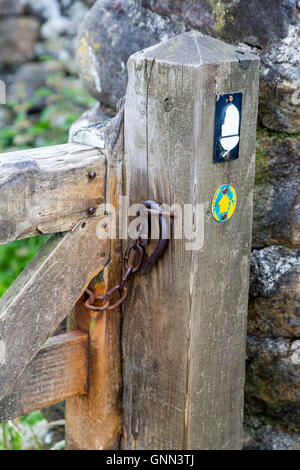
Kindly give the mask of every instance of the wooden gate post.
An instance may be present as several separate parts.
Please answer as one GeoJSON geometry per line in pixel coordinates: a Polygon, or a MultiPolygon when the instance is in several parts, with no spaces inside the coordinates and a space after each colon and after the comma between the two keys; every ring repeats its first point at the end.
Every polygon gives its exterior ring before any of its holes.
{"type": "MultiPolygon", "coordinates": [[[[113,311],[106,311],[97,315],[85,308],[81,298],[76,305],[70,319],[71,327],[88,333],[88,394],[79,396],[75,396],[66,400],[66,448],[70,450],[110,450],[119,448],[121,428],[121,394],[122,390],[120,334],[121,316],[120,308],[113,311]]],[[[102,153],[106,158],[105,189],[105,205],[101,208],[101,212],[97,211],[98,215],[106,215],[107,219],[101,228],[111,230],[115,220],[112,211],[112,206],[118,214],[118,197],[122,194],[123,140],[123,110],[113,119],[102,129],[104,137],[102,153]]],[[[119,283],[122,275],[122,240],[115,238],[110,240],[110,246],[109,259],[99,277],[94,279],[93,288],[95,294],[103,295],[113,286],[119,283]]],[[[102,242],[99,238],[99,250],[102,242]]],[[[115,230],[118,234],[118,223],[115,230]]]]}
{"type": "Polygon", "coordinates": [[[125,109],[125,157],[128,170],[127,192],[133,204],[150,198],[168,204],[179,204],[184,214],[190,203],[194,215],[193,226],[203,227],[203,241],[200,230],[197,250],[186,249],[187,239],[172,239],[163,258],[148,276],[137,276],[131,285],[129,299],[123,307],[122,345],[123,349],[123,449],[240,449],[242,445],[243,396],[249,260],[251,241],[253,180],[254,176],[256,123],[258,95],[258,61],[256,57],[210,37],[192,32],[177,37],[133,55],[129,61],[129,79],[125,109]],[[242,108],[239,153],[239,159],[213,163],[216,100],[219,94],[242,92],[242,108]],[[223,184],[233,185],[237,195],[236,209],[230,220],[220,224],[212,217],[211,204],[215,192],[223,184]]]}

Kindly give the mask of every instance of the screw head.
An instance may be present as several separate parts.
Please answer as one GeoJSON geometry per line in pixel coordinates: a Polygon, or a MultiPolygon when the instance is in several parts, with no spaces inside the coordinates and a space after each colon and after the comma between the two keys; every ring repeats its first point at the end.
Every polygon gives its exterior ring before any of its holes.
{"type": "Polygon", "coordinates": [[[97,210],[93,207],[89,207],[88,209],[88,213],[91,214],[95,213],[95,210],[97,210]]]}
{"type": "Polygon", "coordinates": [[[91,170],[88,174],[89,178],[93,179],[94,178],[96,177],[96,172],[93,170],[91,170]]]}
{"type": "Polygon", "coordinates": [[[226,153],[225,156],[226,159],[229,159],[230,157],[230,153],[226,153]]]}
{"type": "Polygon", "coordinates": [[[228,193],[228,188],[225,188],[223,191],[223,193],[224,195],[228,193]]]}
{"type": "Polygon", "coordinates": [[[228,214],[224,213],[222,215],[222,220],[226,220],[227,219],[227,215],[228,214]]]}
{"type": "Polygon", "coordinates": [[[231,94],[228,99],[229,102],[232,102],[233,101],[233,97],[231,94]]]}

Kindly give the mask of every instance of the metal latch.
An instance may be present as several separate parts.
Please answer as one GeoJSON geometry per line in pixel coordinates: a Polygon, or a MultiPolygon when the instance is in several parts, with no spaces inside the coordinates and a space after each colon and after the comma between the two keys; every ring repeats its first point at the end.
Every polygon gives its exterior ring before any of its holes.
{"type": "Polygon", "coordinates": [[[158,261],[165,251],[168,245],[170,236],[170,229],[169,222],[166,217],[174,217],[174,212],[163,211],[160,207],[160,204],[154,201],[148,200],[142,203],[145,209],[139,215],[144,220],[136,226],[136,233],[132,243],[128,247],[125,253],[123,262],[125,272],[120,283],[113,287],[102,296],[94,294],[89,287],[85,292],[88,297],[84,303],[85,307],[93,311],[100,312],[106,310],[113,310],[120,306],[126,299],[128,294],[127,284],[131,275],[139,272],[142,274],[148,274],[152,268],[158,261]],[[152,254],[146,259],[146,254],[145,247],[150,244],[151,238],[151,215],[158,215],[159,233],[158,240],[152,254]],[[111,304],[111,295],[118,290],[120,296],[118,300],[111,304]],[[136,252],[136,263],[129,262],[132,252],[136,252]],[[102,301],[102,306],[94,306],[97,300],[102,301]]]}

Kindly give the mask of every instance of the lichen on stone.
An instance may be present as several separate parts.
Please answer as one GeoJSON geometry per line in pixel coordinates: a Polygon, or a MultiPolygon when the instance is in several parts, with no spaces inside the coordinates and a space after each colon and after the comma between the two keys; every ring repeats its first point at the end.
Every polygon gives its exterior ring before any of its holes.
{"type": "Polygon", "coordinates": [[[266,247],[260,250],[253,250],[251,257],[250,282],[250,296],[253,298],[260,296],[265,297],[269,297],[275,290],[275,284],[285,273],[293,267],[300,265],[300,249],[293,250],[280,246],[276,246],[272,246],[266,247]]]}

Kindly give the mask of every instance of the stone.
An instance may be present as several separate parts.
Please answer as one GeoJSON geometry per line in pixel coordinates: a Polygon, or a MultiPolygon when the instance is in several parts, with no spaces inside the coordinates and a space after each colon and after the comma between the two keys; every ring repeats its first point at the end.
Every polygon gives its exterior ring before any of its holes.
{"type": "Polygon", "coordinates": [[[245,414],[273,420],[290,431],[300,431],[300,340],[295,340],[279,338],[258,338],[250,335],[247,339],[247,365],[245,391],[245,414]]]}
{"type": "MultiPolygon", "coordinates": [[[[244,42],[251,45],[260,47],[264,45],[274,36],[284,38],[287,34],[289,25],[294,22],[297,14],[296,0],[258,0],[229,0],[221,2],[217,0],[187,0],[183,2],[182,0],[142,0],[142,5],[166,17],[174,16],[186,24],[191,28],[196,28],[208,34],[232,41],[237,40],[244,42]]],[[[136,0],[136,4],[140,3],[136,0]]]]}
{"type": "Polygon", "coordinates": [[[89,109],[82,114],[79,119],[74,122],[70,128],[69,133],[69,141],[71,142],[74,136],[80,129],[88,127],[100,122],[104,122],[114,117],[114,113],[113,110],[105,108],[98,103],[90,109],[89,109]]]}
{"type": "Polygon", "coordinates": [[[275,38],[261,53],[260,95],[259,108],[259,118],[261,123],[266,127],[280,132],[295,133],[300,133],[300,46],[299,27],[290,26],[288,37],[283,39],[275,38]]]}
{"type": "Polygon", "coordinates": [[[300,434],[288,433],[275,424],[267,424],[255,417],[246,417],[244,426],[243,443],[243,450],[300,450],[300,434]]]}
{"type": "MultiPolygon", "coordinates": [[[[47,80],[50,74],[56,74],[62,71],[62,66],[56,61],[49,61],[45,62],[30,62],[19,67],[14,76],[14,79],[8,88],[8,98],[18,103],[31,100],[37,91],[38,90],[47,86],[47,80]]],[[[31,111],[36,111],[40,110],[44,107],[46,96],[35,99],[31,111]]]]}
{"type": "Polygon", "coordinates": [[[293,250],[280,246],[271,246],[258,250],[253,250],[250,262],[250,293],[248,323],[248,334],[252,336],[263,337],[285,337],[296,338],[300,336],[300,311],[299,307],[300,293],[300,249],[293,250]]]}
{"type": "Polygon", "coordinates": [[[25,6],[23,0],[0,0],[0,17],[15,16],[20,15],[24,13],[25,6]]]}
{"type": "Polygon", "coordinates": [[[270,3],[268,0],[228,0],[224,3],[216,0],[167,0],[114,0],[98,0],[87,15],[80,30],[77,48],[78,69],[83,83],[89,93],[104,104],[114,107],[116,103],[126,92],[127,74],[126,65],[128,58],[132,53],[187,30],[196,29],[230,42],[249,45],[262,56],[261,84],[259,116],[263,125],[271,129],[292,133],[299,132],[299,76],[300,71],[299,64],[298,15],[296,0],[275,0],[270,3]]]}
{"type": "Polygon", "coordinates": [[[49,21],[53,18],[60,16],[60,6],[58,0],[39,0],[38,2],[35,0],[24,0],[25,7],[28,14],[36,16],[45,21],[49,21]]]}
{"type": "Polygon", "coordinates": [[[248,318],[248,334],[255,336],[288,337],[300,337],[300,256],[299,259],[299,265],[290,269],[283,274],[275,284],[274,291],[270,296],[259,296],[249,301],[248,318]]]}
{"type": "Polygon", "coordinates": [[[293,250],[280,246],[272,246],[257,250],[253,250],[250,262],[250,294],[248,320],[248,334],[253,336],[262,337],[286,337],[295,338],[300,337],[300,249],[293,250]]]}
{"type": "Polygon", "coordinates": [[[37,58],[41,60],[45,57],[49,57],[63,64],[65,69],[72,75],[77,75],[76,67],[75,54],[75,40],[67,36],[54,36],[49,39],[37,42],[35,47],[35,51],[37,58]]]}
{"type": "MultiPolygon", "coordinates": [[[[174,17],[183,23],[185,23],[191,28],[200,30],[205,33],[211,35],[213,31],[219,31],[223,29],[225,21],[226,9],[217,5],[213,5],[214,2],[207,0],[187,0],[183,2],[180,0],[142,0],[141,5],[145,8],[149,9],[159,14],[163,17],[174,17]]],[[[136,1],[136,5],[140,2],[136,1]]]]}
{"type": "Polygon", "coordinates": [[[54,445],[64,440],[65,436],[65,402],[59,403],[43,409],[41,410],[42,414],[45,418],[48,423],[48,431],[46,435],[43,439],[44,444],[44,448],[49,449],[53,448],[54,445]]]}
{"type": "Polygon", "coordinates": [[[75,1],[66,11],[67,14],[70,22],[69,24],[69,28],[67,32],[70,36],[76,36],[85,16],[89,9],[88,7],[84,5],[85,4],[80,1],[75,1]]]}
{"type": "Polygon", "coordinates": [[[84,86],[91,95],[103,103],[111,107],[115,107],[118,101],[125,93],[127,81],[127,71],[126,66],[128,58],[131,54],[182,32],[185,26],[165,18],[146,9],[140,7],[139,2],[128,0],[126,2],[106,0],[98,0],[86,16],[79,34],[77,48],[78,71],[84,86]]]}
{"type": "Polygon", "coordinates": [[[41,34],[44,39],[50,39],[57,35],[64,35],[75,36],[85,14],[88,10],[88,7],[80,1],[74,1],[74,0],[59,2],[56,0],[48,1],[50,0],[40,0],[37,2],[34,0],[24,0],[28,11],[32,14],[37,16],[43,20],[43,24],[41,28],[41,34]]]}
{"type": "Polygon", "coordinates": [[[50,19],[50,20],[43,24],[41,30],[41,34],[44,39],[49,39],[57,35],[61,35],[65,34],[71,29],[71,25],[69,19],[66,18],[61,16],[55,16],[55,17],[50,19]]]}
{"type": "Polygon", "coordinates": [[[284,136],[259,130],[257,136],[256,167],[256,172],[254,194],[253,233],[252,245],[257,248],[268,244],[281,243],[295,247],[300,245],[300,213],[299,209],[300,189],[299,185],[300,169],[300,141],[299,136],[284,136]]]}
{"type": "Polygon", "coordinates": [[[258,297],[262,297],[267,298],[271,296],[276,292],[277,286],[277,282],[291,270],[300,265],[300,249],[293,250],[280,246],[270,246],[259,250],[253,250],[251,255],[250,266],[250,286],[249,291],[250,299],[254,299],[258,297]]]}
{"type": "Polygon", "coordinates": [[[0,48],[1,52],[0,61],[0,67],[9,66],[27,62],[26,61],[33,59],[35,55],[34,48],[38,37],[40,24],[37,19],[28,17],[11,17],[2,21],[0,27],[0,48]]]}

